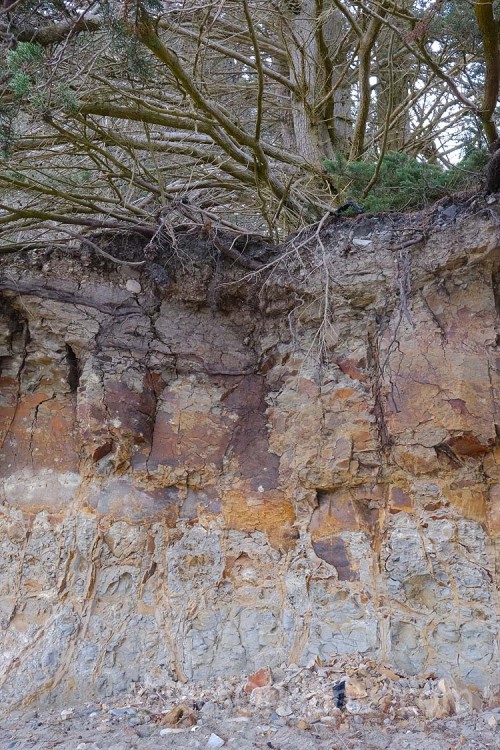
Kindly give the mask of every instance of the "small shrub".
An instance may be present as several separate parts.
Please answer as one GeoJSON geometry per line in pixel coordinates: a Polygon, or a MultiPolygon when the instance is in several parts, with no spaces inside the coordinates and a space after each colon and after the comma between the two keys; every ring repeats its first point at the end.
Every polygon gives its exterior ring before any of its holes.
{"type": "Polygon", "coordinates": [[[375,172],[376,165],[375,161],[366,161],[348,162],[339,155],[325,162],[325,169],[330,173],[337,175],[339,190],[363,205],[366,211],[373,213],[424,208],[450,192],[478,187],[488,156],[487,152],[479,149],[471,149],[458,165],[446,170],[437,165],[418,160],[405,153],[399,152],[390,152],[384,156],[377,181],[365,197],[364,192],[375,172]]]}

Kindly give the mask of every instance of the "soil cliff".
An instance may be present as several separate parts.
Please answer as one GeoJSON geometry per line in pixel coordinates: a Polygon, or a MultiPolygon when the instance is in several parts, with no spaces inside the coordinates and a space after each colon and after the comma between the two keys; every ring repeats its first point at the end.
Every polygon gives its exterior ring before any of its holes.
{"type": "Polygon", "coordinates": [[[500,482],[498,344],[500,228],[496,211],[480,206],[470,210],[441,207],[423,215],[330,220],[318,235],[302,233],[273,256],[252,255],[268,267],[262,272],[243,269],[197,233],[184,233],[163,259],[170,278],[154,285],[142,267],[121,265],[72,249],[7,256],[1,265],[0,538],[0,688],[4,706],[41,698],[104,697],[129,689],[134,682],[155,686],[172,677],[193,680],[254,670],[266,665],[326,663],[348,653],[365,654],[404,674],[435,673],[480,691],[493,690],[498,679],[496,540],[500,531],[500,482]]]}

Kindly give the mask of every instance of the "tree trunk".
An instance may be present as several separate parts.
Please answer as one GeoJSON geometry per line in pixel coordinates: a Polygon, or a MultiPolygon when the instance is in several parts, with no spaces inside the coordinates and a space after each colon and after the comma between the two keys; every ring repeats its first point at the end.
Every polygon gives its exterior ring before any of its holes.
{"type": "Polygon", "coordinates": [[[345,151],[351,132],[350,112],[351,108],[349,79],[332,92],[343,71],[343,64],[346,59],[344,48],[340,59],[335,59],[337,46],[346,28],[339,13],[332,13],[324,19],[322,3],[312,0],[305,0],[295,12],[289,9],[283,19],[281,33],[283,44],[287,52],[290,78],[296,88],[296,93],[291,96],[292,121],[297,151],[310,163],[321,164],[323,160],[332,156],[335,150],[345,151]]]}

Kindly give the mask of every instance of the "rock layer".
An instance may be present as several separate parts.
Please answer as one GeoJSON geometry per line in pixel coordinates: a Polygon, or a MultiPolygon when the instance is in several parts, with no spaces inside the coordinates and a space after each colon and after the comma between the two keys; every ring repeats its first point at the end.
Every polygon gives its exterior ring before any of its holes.
{"type": "Polygon", "coordinates": [[[153,687],[173,677],[183,680],[254,671],[267,665],[329,663],[339,654],[363,653],[404,674],[431,672],[481,690],[494,690],[497,681],[495,542],[500,532],[500,450],[498,446],[498,273],[500,234],[494,216],[462,214],[452,225],[431,224],[419,243],[403,246],[421,219],[364,219],[334,223],[297,251],[290,246],[265,274],[248,276],[206,261],[204,242],[184,237],[187,261],[177,262],[171,285],[158,296],[137,271],[53,252],[48,259],[37,253],[4,260],[0,284],[3,291],[1,340],[0,681],[4,706],[39,699],[106,697],[139,682],[153,687]]]}

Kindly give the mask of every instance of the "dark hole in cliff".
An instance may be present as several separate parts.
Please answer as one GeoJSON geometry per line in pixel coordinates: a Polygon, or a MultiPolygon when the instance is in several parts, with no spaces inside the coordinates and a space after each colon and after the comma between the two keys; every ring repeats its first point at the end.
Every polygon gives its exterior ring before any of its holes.
{"type": "MultiPolygon", "coordinates": [[[[143,251],[150,237],[140,232],[118,232],[115,230],[104,230],[92,234],[88,237],[99,247],[114,257],[131,262],[144,260],[143,251]]],[[[94,262],[105,265],[111,262],[101,256],[97,257],[93,249],[88,248],[95,257],[94,262]]]]}
{"type": "Polygon", "coordinates": [[[330,536],[317,541],[312,541],[313,550],[318,557],[336,569],[339,581],[351,581],[358,580],[359,576],[358,572],[352,569],[344,541],[340,536],[330,536]]]}
{"type": "Polygon", "coordinates": [[[79,377],[80,377],[78,361],[74,351],[70,345],[66,344],[67,379],[71,392],[76,392],[79,384],[79,377]]]}
{"type": "Polygon", "coordinates": [[[345,709],[346,699],[346,690],[345,692],[346,684],[346,680],[343,680],[338,683],[332,687],[334,700],[337,708],[341,710],[345,709]]]}
{"type": "Polygon", "coordinates": [[[493,268],[492,277],[492,285],[497,314],[500,315],[500,263],[493,268]]]}
{"type": "Polygon", "coordinates": [[[20,313],[11,306],[8,300],[2,298],[0,301],[0,316],[6,325],[7,340],[3,349],[3,354],[0,358],[0,376],[4,369],[9,367],[12,361],[12,356],[20,349],[24,359],[26,354],[26,346],[30,340],[30,333],[27,321],[20,313]]]}
{"type": "Polygon", "coordinates": [[[96,463],[106,456],[110,454],[114,449],[114,445],[113,441],[109,441],[100,446],[96,449],[93,454],[93,462],[96,463]]]}

